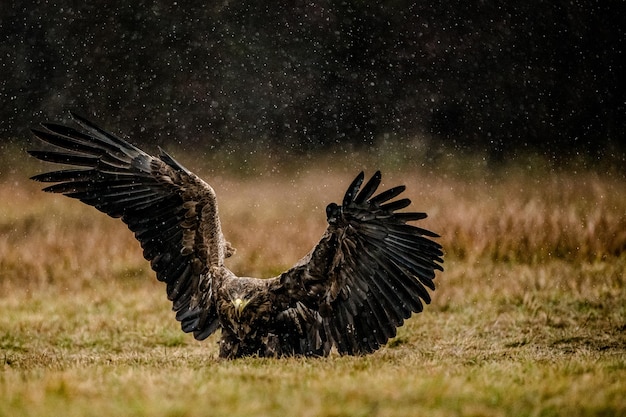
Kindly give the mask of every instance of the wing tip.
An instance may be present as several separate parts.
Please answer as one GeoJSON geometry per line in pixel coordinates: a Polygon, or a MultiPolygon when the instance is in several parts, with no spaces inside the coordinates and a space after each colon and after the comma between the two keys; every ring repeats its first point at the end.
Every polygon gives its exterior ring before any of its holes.
{"type": "Polygon", "coordinates": [[[343,199],[342,206],[345,207],[354,202],[357,198],[359,190],[365,178],[365,174],[363,170],[359,172],[359,173],[352,182],[348,188],[345,194],[343,199]]]}
{"type": "Polygon", "coordinates": [[[71,118],[76,121],[80,123],[90,124],[92,123],[88,121],[86,117],[83,116],[78,114],[77,112],[71,110],[67,113],[69,113],[71,118]]]}

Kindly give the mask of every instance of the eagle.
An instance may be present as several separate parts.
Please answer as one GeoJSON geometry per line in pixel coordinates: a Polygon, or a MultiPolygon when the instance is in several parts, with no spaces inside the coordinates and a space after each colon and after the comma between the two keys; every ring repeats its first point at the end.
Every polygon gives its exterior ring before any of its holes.
{"type": "Polygon", "coordinates": [[[49,146],[28,152],[40,160],[66,165],[64,169],[32,176],[33,180],[49,183],[43,190],[77,199],[114,218],[120,218],[134,234],[158,279],[166,284],[166,292],[183,331],[202,341],[220,329],[219,354],[220,358],[307,356],[328,356],[332,351],[344,355],[360,355],[374,352],[396,335],[397,329],[414,313],[421,312],[431,299],[428,289],[434,290],[435,270],[444,271],[442,246],[433,240],[438,234],[408,223],[426,218],[426,213],[398,211],[411,205],[409,198],[397,198],[406,188],[401,185],[376,194],[382,175],[377,171],[367,182],[361,171],[348,187],[341,204],[331,203],[326,207],[327,228],[314,248],[290,269],[273,278],[237,277],[224,263],[235,251],[222,232],[214,189],[160,148],[158,156],[153,156],[82,117],[72,113],[76,127],[46,122],[32,132],[49,146]]]}

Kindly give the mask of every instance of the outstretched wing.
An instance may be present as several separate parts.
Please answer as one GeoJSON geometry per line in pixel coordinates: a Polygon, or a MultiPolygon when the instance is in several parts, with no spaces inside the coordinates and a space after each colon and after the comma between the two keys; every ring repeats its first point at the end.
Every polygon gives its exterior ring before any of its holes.
{"type": "Polygon", "coordinates": [[[423,310],[422,302],[429,303],[431,299],[427,288],[434,290],[435,270],[442,270],[442,247],[430,239],[439,235],[407,223],[425,218],[426,213],[396,212],[410,205],[410,200],[406,198],[391,201],[405,190],[404,186],[395,187],[374,196],[382,179],[379,171],[361,188],[365,176],[361,172],[347,190],[342,205],[331,204],[326,208],[329,226],[318,245],[294,267],[277,278],[273,290],[292,311],[302,310],[302,304],[308,309],[307,314],[288,314],[299,329],[306,322],[307,331],[301,332],[300,345],[311,352],[327,353],[334,344],[342,355],[372,352],[396,335],[396,329],[412,314],[423,310]]]}
{"type": "Polygon", "coordinates": [[[210,266],[222,266],[225,255],[229,256],[230,248],[223,238],[217,212],[215,194],[212,188],[161,150],[159,157],[151,156],[129,143],[105,131],[83,118],[72,115],[85,131],[54,124],[43,124],[43,130],[33,129],[34,134],[42,140],[54,146],[53,150],[28,151],[32,155],[41,160],[73,166],[73,168],[36,175],[32,179],[43,182],[57,183],[43,189],[48,192],[61,193],[93,206],[112,217],[119,217],[134,233],[159,280],[167,283],[167,294],[184,331],[191,332],[199,339],[205,338],[219,327],[215,306],[211,302],[212,279],[210,266]]]}

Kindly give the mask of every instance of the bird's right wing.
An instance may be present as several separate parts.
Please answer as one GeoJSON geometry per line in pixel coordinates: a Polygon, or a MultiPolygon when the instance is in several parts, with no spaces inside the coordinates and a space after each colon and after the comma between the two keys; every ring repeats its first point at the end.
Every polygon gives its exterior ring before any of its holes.
{"type": "Polygon", "coordinates": [[[34,181],[57,183],[46,187],[44,191],[58,193],[77,199],[113,217],[122,219],[140,242],[144,256],[149,261],[159,280],[167,283],[167,294],[184,331],[193,332],[196,339],[204,339],[218,328],[219,324],[212,298],[213,278],[210,266],[221,266],[225,257],[232,252],[228,243],[224,241],[218,217],[215,193],[211,187],[164,152],[156,158],[125,141],[107,132],[81,117],[72,115],[85,131],[54,124],[43,124],[44,130],[34,129],[34,134],[42,140],[54,146],[54,150],[36,150],[28,152],[38,159],[76,167],[33,176],[34,181]]]}

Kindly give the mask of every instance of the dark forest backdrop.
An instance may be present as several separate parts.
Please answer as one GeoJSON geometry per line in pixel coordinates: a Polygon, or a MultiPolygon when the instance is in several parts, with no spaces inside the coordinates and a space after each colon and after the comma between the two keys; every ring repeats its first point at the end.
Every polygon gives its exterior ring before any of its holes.
{"type": "Polygon", "coordinates": [[[227,143],[285,145],[304,150],[342,144],[367,145],[386,137],[401,139],[423,135],[462,149],[486,151],[498,159],[524,148],[557,157],[584,153],[594,156],[625,154],[624,1],[529,0],[522,2],[486,1],[279,1],[89,1],[44,1],[13,1],[0,9],[0,99],[0,136],[7,138],[28,138],[33,123],[66,117],[68,109],[92,116],[116,132],[124,132],[138,142],[227,143]]]}

